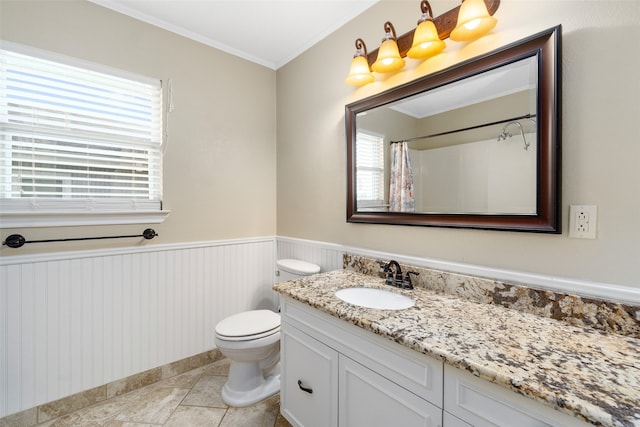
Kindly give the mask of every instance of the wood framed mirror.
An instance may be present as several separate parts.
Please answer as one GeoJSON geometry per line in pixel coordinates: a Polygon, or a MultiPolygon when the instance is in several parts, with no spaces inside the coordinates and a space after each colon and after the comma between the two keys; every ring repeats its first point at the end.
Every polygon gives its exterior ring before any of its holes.
{"type": "Polygon", "coordinates": [[[560,112],[561,76],[560,57],[561,27],[557,26],[538,34],[368,98],[351,103],[345,107],[347,154],[347,222],[450,227],[557,233],[561,233],[561,170],[560,112]]]}

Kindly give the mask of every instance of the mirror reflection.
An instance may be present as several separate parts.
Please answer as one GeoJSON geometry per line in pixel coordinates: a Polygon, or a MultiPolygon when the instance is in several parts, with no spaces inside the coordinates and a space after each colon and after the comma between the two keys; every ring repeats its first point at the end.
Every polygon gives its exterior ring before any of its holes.
{"type": "Polygon", "coordinates": [[[357,113],[355,135],[356,212],[392,212],[438,214],[508,215],[535,215],[537,211],[537,182],[538,134],[537,130],[538,56],[530,56],[419,94],[357,113]]]}

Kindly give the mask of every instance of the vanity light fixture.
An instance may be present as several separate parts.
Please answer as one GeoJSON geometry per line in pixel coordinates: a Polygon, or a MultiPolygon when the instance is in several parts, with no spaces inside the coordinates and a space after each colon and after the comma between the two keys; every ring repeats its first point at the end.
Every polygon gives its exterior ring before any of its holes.
{"type": "Polygon", "coordinates": [[[469,41],[474,40],[484,35],[493,29],[498,20],[489,14],[484,0],[464,0],[461,4],[456,27],[450,34],[451,41],[469,41]]]}
{"type": "Polygon", "coordinates": [[[398,37],[393,26],[388,20],[385,24],[385,37],[379,49],[367,53],[362,39],[356,39],[356,46],[358,50],[352,61],[351,71],[345,80],[347,84],[360,86],[371,82],[375,79],[370,70],[380,73],[389,73],[398,71],[404,67],[405,63],[403,58],[407,56],[414,59],[425,59],[440,53],[446,46],[443,40],[450,38],[455,41],[470,41],[478,38],[487,33],[496,26],[497,20],[493,17],[500,4],[500,0],[462,0],[462,4],[434,18],[429,2],[424,0],[420,3],[423,14],[416,28],[398,37]],[[363,45],[364,54],[360,50],[358,40],[363,45]],[[368,66],[365,66],[363,60],[358,58],[366,59],[368,66]],[[434,28],[437,35],[433,36],[434,28]],[[430,36],[424,36],[428,32],[430,36]]]}
{"type": "Polygon", "coordinates": [[[414,59],[425,59],[438,54],[447,46],[440,38],[433,20],[433,15],[431,7],[427,0],[423,0],[420,4],[422,15],[414,32],[412,47],[407,52],[407,57],[414,59]]]}
{"type": "Polygon", "coordinates": [[[370,69],[367,57],[368,55],[365,43],[362,39],[358,38],[355,42],[356,49],[357,49],[352,61],[349,74],[345,80],[346,83],[351,85],[358,86],[364,85],[373,82],[375,79],[370,69]]]}
{"type": "Polygon", "coordinates": [[[391,22],[387,21],[384,25],[385,32],[385,36],[379,49],[377,59],[372,66],[373,71],[381,73],[389,73],[398,71],[404,67],[405,61],[400,55],[397,43],[397,39],[395,29],[391,22]]]}

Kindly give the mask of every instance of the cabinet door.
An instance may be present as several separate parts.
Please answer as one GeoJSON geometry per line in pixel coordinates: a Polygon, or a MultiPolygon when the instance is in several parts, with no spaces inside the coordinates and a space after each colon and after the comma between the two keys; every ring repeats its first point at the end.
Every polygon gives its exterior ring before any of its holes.
{"type": "Polygon", "coordinates": [[[338,372],[338,353],[334,350],[284,322],[281,331],[281,412],[292,425],[299,427],[332,427],[337,426],[338,372]]]}
{"type": "Polygon", "coordinates": [[[441,427],[442,410],[412,393],[345,356],[340,355],[340,368],[339,372],[340,384],[339,415],[339,425],[347,427],[387,427],[391,426],[414,427],[441,427]]]}

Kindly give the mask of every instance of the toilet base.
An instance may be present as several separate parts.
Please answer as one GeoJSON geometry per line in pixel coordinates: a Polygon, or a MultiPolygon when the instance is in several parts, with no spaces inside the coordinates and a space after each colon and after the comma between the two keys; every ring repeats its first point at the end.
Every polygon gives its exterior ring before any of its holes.
{"type": "Polygon", "coordinates": [[[230,388],[228,382],[223,386],[222,393],[223,401],[227,404],[234,407],[245,407],[261,401],[276,394],[280,391],[280,374],[267,376],[262,384],[253,389],[246,391],[236,391],[230,388]]]}
{"type": "Polygon", "coordinates": [[[280,374],[279,363],[265,377],[257,362],[251,363],[243,363],[232,360],[228,378],[222,389],[222,397],[224,402],[231,406],[238,407],[242,407],[251,405],[272,396],[280,391],[280,374]]]}

